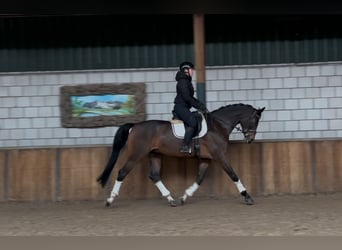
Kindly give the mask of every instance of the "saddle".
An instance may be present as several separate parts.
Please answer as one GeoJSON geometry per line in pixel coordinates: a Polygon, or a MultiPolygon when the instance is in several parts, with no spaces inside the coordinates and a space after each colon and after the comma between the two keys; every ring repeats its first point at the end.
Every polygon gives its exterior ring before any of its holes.
{"type": "MultiPolygon", "coordinates": [[[[176,138],[183,139],[185,134],[185,125],[182,120],[179,119],[174,111],[172,111],[173,116],[171,120],[170,121],[173,133],[176,138]]],[[[193,138],[193,139],[197,139],[203,137],[207,132],[207,125],[206,120],[203,115],[204,114],[195,111],[191,113],[194,113],[198,123],[197,126],[197,131],[195,131],[195,135],[193,138]]]]}
{"type": "MultiPolygon", "coordinates": [[[[194,111],[195,116],[197,121],[197,131],[195,131],[195,134],[192,140],[194,143],[194,149],[196,157],[200,158],[200,147],[199,138],[203,137],[207,132],[208,129],[206,120],[202,113],[201,113],[194,111]]],[[[173,133],[176,138],[183,139],[185,134],[185,126],[186,126],[183,121],[179,119],[174,111],[172,111],[173,116],[171,120],[170,121],[173,133]]]]}

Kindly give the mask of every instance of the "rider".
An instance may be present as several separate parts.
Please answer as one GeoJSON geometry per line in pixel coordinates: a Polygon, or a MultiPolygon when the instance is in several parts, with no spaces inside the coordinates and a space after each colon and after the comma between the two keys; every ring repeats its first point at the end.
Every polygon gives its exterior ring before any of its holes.
{"type": "Polygon", "coordinates": [[[174,111],[179,118],[184,121],[185,127],[185,133],[183,143],[181,147],[180,151],[191,154],[191,141],[196,129],[197,125],[197,121],[195,115],[189,110],[193,107],[199,110],[204,113],[208,112],[204,104],[194,97],[194,88],[192,84],[192,78],[194,70],[194,65],[190,62],[182,62],[179,67],[179,70],[176,74],[175,78],[177,82],[176,88],[177,94],[174,100],[174,111]]]}

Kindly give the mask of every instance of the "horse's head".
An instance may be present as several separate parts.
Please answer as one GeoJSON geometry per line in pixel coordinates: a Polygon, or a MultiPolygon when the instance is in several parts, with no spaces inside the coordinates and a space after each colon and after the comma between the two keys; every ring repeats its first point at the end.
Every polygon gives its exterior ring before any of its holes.
{"type": "Polygon", "coordinates": [[[248,104],[238,103],[236,104],[231,104],[220,108],[211,112],[211,117],[221,125],[217,127],[223,128],[224,132],[228,132],[229,135],[235,127],[236,128],[242,132],[244,136],[247,143],[251,143],[255,138],[259,121],[262,113],[265,109],[265,107],[257,109],[248,104]],[[242,128],[236,127],[238,123],[242,128]]]}
{"type": "Polygon", "coordinates": [[[262,112],[265,110],[265,107],[257,109],[256,110],[255,108],[252,114],[245,117],[240,120],[240,124],[242,128],[242,132],[245,138],[245,140],[247,143],[251,143],[255,138],[259,121],[261,117],[262,112]]]}

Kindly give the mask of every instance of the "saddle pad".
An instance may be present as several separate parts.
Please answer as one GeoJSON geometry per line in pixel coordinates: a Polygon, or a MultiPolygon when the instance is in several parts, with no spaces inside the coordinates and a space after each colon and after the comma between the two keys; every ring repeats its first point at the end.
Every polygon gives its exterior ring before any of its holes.
{"type": "MultiPolygon", "coordinates": [[[[180,139],[182,139],[184,138],[185,130],[184,124],[182,120],[174,119],[172,120],[170,120],[171,125],[174,136],[180,139]]],[[[207,125],[206,120],[203,115],[204,114],[200,114],[202,115],[201,130],[198,135],[192,138],[200,138],[204,136],[207,132],[207,125]]]]}

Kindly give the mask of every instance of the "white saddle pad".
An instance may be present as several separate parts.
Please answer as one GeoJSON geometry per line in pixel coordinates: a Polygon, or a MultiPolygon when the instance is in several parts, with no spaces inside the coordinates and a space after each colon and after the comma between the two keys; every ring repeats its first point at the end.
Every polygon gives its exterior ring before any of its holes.
{"type": "MultiPolygon", "coordinates": [[[[184,124],[182,120],[173,119],[175,120],[170,120],[171,125],[174,136],[180,139],[182,139],[184,138],[185,130],[184,124]]],[[[198,135],[192,138],[200,138],[204,136],[207,132],[207,123],[202,113],[201,116],[202,114],[201,130],[198,135]]]]}

